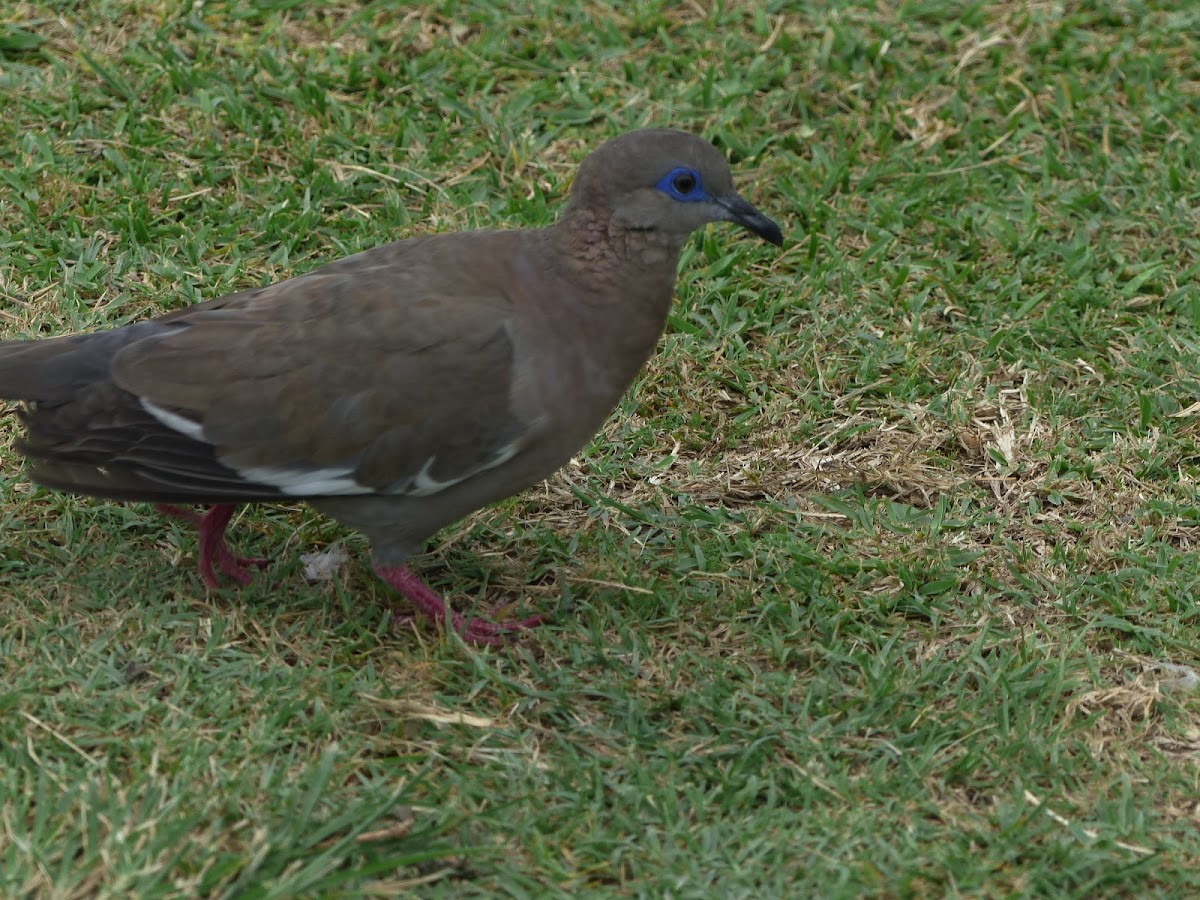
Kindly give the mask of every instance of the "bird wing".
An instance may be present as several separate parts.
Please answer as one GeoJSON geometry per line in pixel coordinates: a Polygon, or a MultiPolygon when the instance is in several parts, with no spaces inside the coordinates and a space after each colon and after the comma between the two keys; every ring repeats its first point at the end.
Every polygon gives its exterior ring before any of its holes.
{"type": "Polygon", "coordinates": [[[511,302],[500,290],[424,274],[395,263],[373,265],[364,253],[356,266],[343,261],[312,274],[193,307],[140,325],[112,355],[106,375],[63,402],[37,404],[26,416],[31,432],[25,448],[34,461],[34,477],[51,486],[129,499],[210,501],[367,494],[430,495],[513,458],[529,442],[538,423],[521,419],[511,407],[515,371],[511,302]]]}

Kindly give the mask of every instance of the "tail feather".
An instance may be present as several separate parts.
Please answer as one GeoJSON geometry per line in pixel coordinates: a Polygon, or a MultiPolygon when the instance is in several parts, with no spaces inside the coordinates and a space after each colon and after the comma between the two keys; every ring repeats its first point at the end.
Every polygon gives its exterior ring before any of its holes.
{"type": "Polygon", "coordinates": [[[0,399],[58,403],[67,401],[89,385],[108,380],[113,358],[118,351],[129,343],[146,337],[161,326],[144,323],[112,331],[74,335],[40,340],[0,342],[0,399]]]}
{"type": "Polygon", "coordinates": [[[26,433],[15,442],[15,449],[26,458],[30,477],[41,485],[66,492],[114,499],[162,502],[237,502],[281,496],[277,488],[243,482],[236,473],[217,460],[214,446],[165,427],[145,409],[136,396],[120,388],[111,377],[114,356],[126,345],[163,332],[163,325],[148,321],[112,331],[32,341],[0,342],[0,399],[20,401],[16,414],[26,433]]]}

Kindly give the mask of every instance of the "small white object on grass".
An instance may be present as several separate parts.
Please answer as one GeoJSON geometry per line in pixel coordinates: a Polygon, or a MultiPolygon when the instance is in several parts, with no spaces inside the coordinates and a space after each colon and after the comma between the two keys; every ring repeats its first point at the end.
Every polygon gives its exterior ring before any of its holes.
{"type": "Polygon", "coordinates": [[[339,546],[335,546],[323,551],[301,554],[301,561],[305,564],[304,575],[305,579],[311,583],[327,582],[332,580],[337,569],[349,559],[349,555],[346,550],[339,546]]]}
{"type": "Polygon", "coordinates": [[[1154,662],[1154,667],[1180,677],[1161,681],[1158,687],[1170,691],[1194,691],[1200,688],[1200,677],[1192,668],[1178,664],[1167,662],[1154,662]]]}

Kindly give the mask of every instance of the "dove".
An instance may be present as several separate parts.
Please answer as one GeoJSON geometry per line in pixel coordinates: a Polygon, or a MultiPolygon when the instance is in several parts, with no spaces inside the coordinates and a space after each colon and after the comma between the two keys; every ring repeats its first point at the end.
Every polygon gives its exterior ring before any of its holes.
{"type": "Polygon", "coordinates": [[[780,247],[782,230],[735,191],[730,167],[717,147],[689,132],[645,128],[610,139],[582,159],[560,218],[546,228],[441,233],[400,240],[331,262],[313,271],[106,331],[0,343],[0,397],[17,402],[23,433],[16,444],[35,483],[72,494],[157,505],[163,512],[197,524],[199,572],[207,586],[218,585],[218,572],[242,584],[267,561],[237,557],[225,544],[225,529],[238,504],[301,501],[369,537],[375,574],[428,618],[459,633],[470,644],[493,645],[544,621],[541,615],[503,624],[459,613],[407,566],[441,528],[549,477],[594,437],[655,348],[672,304],[681,249],[692,232],[712,222],[731,222],[780,247]]]}

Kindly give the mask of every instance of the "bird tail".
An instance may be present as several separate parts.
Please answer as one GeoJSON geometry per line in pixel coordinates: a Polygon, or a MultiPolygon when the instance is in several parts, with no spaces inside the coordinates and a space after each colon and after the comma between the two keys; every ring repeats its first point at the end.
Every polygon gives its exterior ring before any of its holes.
{"type": "Polygon", "coordinates": [[[129,328],[116,331],[74,335],[40,340],[0,342],[0,399],[53,404],[68,401],[82,388],[108,378],[113,358],[117,351],[130,340],[129,328]]]}

